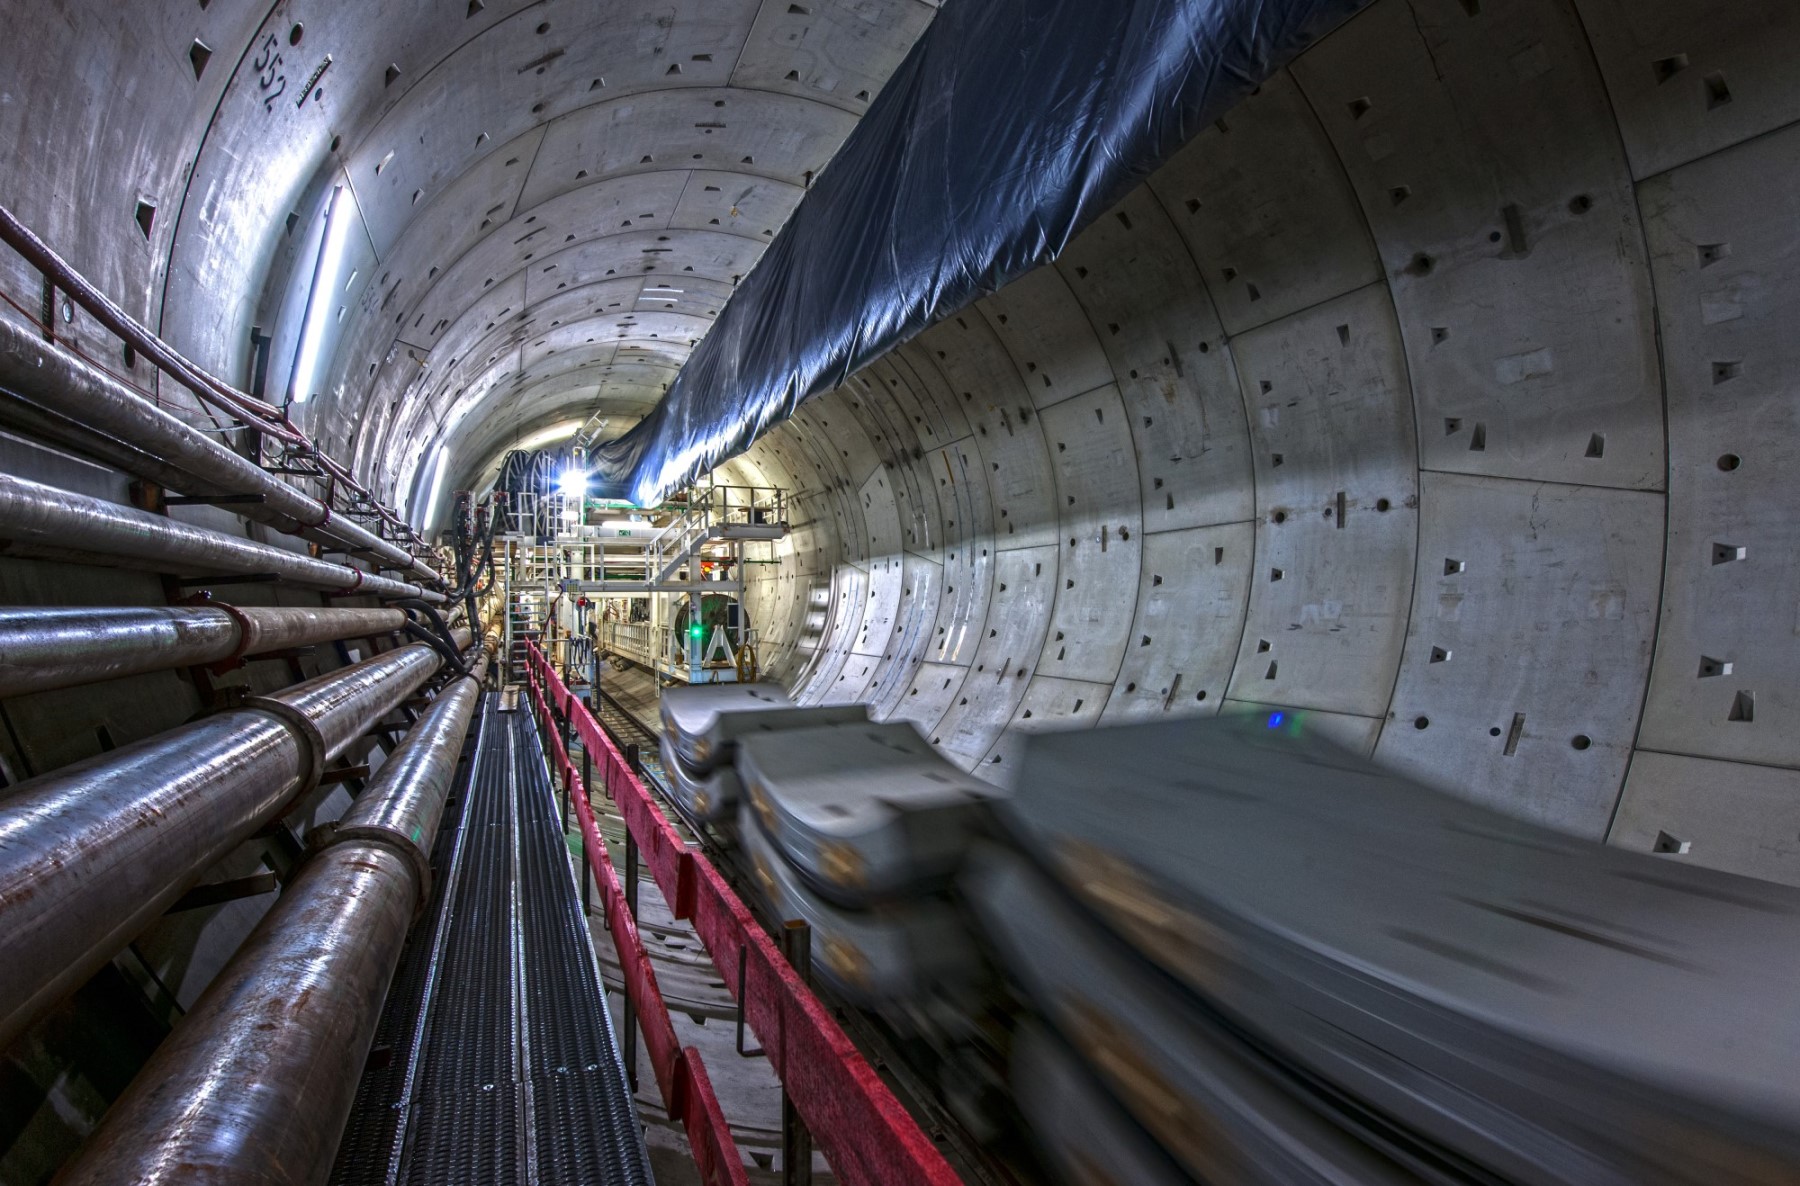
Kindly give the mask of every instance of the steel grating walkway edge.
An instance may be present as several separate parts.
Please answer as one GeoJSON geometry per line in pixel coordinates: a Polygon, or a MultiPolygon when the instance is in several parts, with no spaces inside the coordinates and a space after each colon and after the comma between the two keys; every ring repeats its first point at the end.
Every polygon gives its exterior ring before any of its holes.
{"type": "Polygon", "coordinates": [[[528,712],[500,712],[497,695],[487,695],[455,827],[448,812],[433,856],[439,886],[402,959],[331,1181],[342,1186],[442,1186],[449,1183],[647,1185],[651,1180],[641,1127],[625,1076],[540,742],[528,712]]]}

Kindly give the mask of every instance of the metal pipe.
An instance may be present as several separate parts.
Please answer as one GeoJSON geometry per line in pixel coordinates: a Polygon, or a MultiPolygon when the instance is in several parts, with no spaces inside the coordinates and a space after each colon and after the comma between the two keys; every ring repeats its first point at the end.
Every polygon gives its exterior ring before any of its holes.
{"type": "MultiPolygon", "coordinates": [[[[399,748],[384,761],[375,784],[360,795],[344,816],[329,827],[330,844],[359,838],[399,846],[421,871],[428,871],[432,844],[441,820],[450,783],[455,770],[463,740],[478,701],[489,660],[485,650],[469,668],[470,676],[456,679],[439,694],[432,706],[399,748]]],[[[419,888],[422,907],[427,887],[423,876],[419,888]]]]}
{"type": "Polygon", "coordinates": [[[287,532],[372,555],[390,567],[433,582],[443,579],[434,569],[404,549],[346,518],[333,516],[329,508],[74,355],[41,340],[14,323],[0,323],[0,422],[84,451],[178,492],[198,496],[239,495],[262,499],[234,507],[236,513],[287,532]]]}
{"type": "Polygon", "coordinates": [[[440,667],[440,656],[429,646],[410,645],[301,684],[237,710],[224,712],[20,784],[0,804],[0,1031],[2,1049],[44,1010],[81,984],[234,847],[285,813],[295,798],[315,784],[325,764],[423,684],[440,667]]]}
{"type": "Polygon", "coordinates": [[[0,206],[0,238],[107,328],[166,373],[180,381],[203,400],[228,409],[237,418],[307,453],[342,487],[366,498],[382,519],[410,538],[413,534],[408,524],[374,497],[342,464],[317,449],[306,435],[287,420],[285,413],[264,401],[233,388],[197,366],[143,326],[77,272],[4,206],[0,206]]]}
{"type": "Polygon", "coordinates": [[[0,698],[97,682],[157,670],[212,663],[340,639],[363,637],[403,629],[409,619],[400,609],[205,607],[40,608],[0,607],[0,698]]]}
{"type": "Polygon", "coordinates": [[[269,912],[105,1116],[98,1130],[57,1179],[66,1186],[257,1183],[267,1186],[302,1186],[327,1182],[411,919],[428,894],[429,854],[479,695],[486,657],[440,696],[269,912]]]}
{"type": "Polygon", "coordinates": [[[233,414],[284,440],[304,441],[299,431],[283,423],[278,408],[229,387],[199,368],[160,339],[77,272],[6,208],[0,205],[0,238],[19,252],[22,257],[107,328],[158,367],[198,395],[205,396],[229,408],[233,414]]]}
{"type": "Polygon", "coordinates": [[[443,595],[397,581],[73,492],[0,474],[0,555],[25,555],[103,563],[185,575],[240,575],[269,573],[295,584],[344,594],[357,593],[380,597],[419,597],[442,602],[443,595]]]}

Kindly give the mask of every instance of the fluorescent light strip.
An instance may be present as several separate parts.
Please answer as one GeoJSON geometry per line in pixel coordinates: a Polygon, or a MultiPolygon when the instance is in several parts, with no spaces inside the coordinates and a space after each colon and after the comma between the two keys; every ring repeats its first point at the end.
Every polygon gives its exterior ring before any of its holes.
{"type": "Polygon", "coordinates": [[[324,336],[337,287],[335,279],[343,264],[351,221],[346,186],[340,185],[335,188],[328,207],[322,245],[306,306],[303,328],[289,389],[291,402],[304,403],[314,393],[313,385],[317,381],[324,336]]]}
{"type": "Polygon", "coordinates": [[[438,447],[435,462],[435,470],[426,507],[425,521],[422,530],[428,534],[437,523],[439,499],[449,463],[449,447],[446,441],[438,447]]]}

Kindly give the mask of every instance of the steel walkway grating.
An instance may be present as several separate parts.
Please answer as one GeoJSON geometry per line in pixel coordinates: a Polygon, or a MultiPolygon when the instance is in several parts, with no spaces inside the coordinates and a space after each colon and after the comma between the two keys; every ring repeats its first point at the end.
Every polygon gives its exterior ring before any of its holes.
{"type": "Polygon", "coordinates": [[[332,1179],[341,1186],[578,1183],[630,1186],[651,1181],[635,1104],[626,1086],[541,747],[527,713],[498,711],[497,696],[488,696],[459,827],[441,831],[436,856],[440,891],[409,945],[386,1007],[377,1044],[332,1179]]]}

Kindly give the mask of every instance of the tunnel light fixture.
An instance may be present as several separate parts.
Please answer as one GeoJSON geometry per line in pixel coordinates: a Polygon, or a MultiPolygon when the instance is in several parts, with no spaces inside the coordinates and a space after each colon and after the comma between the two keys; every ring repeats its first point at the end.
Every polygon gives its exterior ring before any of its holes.
{"type": "Polygon", "coordinates": [[[304,313],[302,330],[289,383],[289,401],[302,404],[311,396],[317,378],[325,332],[328,324],[336,286],[335,280],[343,265],[351,220],[345,186],[339,184],[334,190],[327,209],[325,226],[304,313]]]}
{"type": "Polygon", "coordinates": [[[584,496],[586,492],[588,475],[584,470],[572,468],[563,472],[558,481],[558,488],[564,496],[572,499],[584,496]]]}
{"type": "Polygon", "coordinates": [[[583,421],[577,420],[568,420],[549,427],[517,441],[511,448],[522,450],[534,450],[574,435],[582,427],[583,421]]]}
{"type": "Polygon", "coordinates": [[[434,471],[425,508],[424,519],[421,530],[427,534],[434,528],[437,518],[438,505],[450,457],[448,442],[439,445],[434,460],[434,471]]]}

